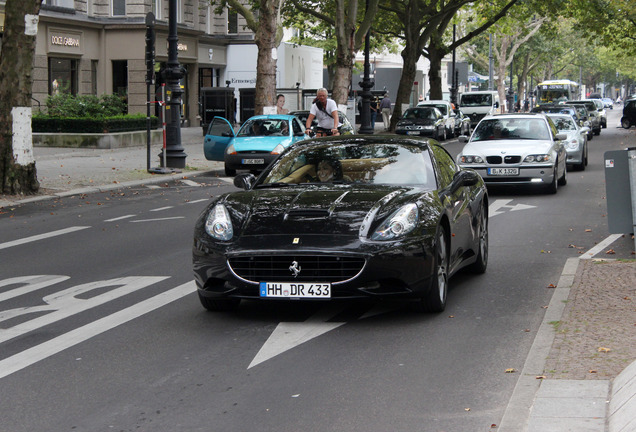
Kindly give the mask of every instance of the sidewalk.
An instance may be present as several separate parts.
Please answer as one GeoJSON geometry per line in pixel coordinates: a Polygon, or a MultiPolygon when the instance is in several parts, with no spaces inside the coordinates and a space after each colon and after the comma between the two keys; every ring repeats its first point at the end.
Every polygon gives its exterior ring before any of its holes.
{"type": "MultiPolygon", "coordinates": [[[[613,235],[588,253],[568,259],[524,366],[503,417],[501,424],[490,430],[503,432],[636,432],[636,307],[636,257],[633,253],[634,241],[630,235],[613,235]]],[[[211,172],[223,179],[223,163],[207,161],[203,154],[203,136],[201,127],[181,128],[182,145],[187,156],[185,169],[179,174],[151,174],[147,172],[147,151],[146,147],[109,150],[54,148],[35,148],[36,167],[41,187],[40,194],[30,197],[0,196],[0,213],[9,211],[13,207],[29,202],[188,178],[211,172]]],[[[151,152],[151,167],[159,166],[160,147],[152,147],[151,152]]],[[[376,132],[382,132],[382,121],[376,123],[376,132]]]]}

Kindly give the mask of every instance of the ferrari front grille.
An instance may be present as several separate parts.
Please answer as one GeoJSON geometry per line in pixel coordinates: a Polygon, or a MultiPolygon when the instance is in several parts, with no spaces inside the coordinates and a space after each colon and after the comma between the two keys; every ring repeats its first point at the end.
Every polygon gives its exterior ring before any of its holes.
{"type": "Polygon", "coordinates": [[[366,260],[356,257],[308,255],[279,255],[274,256],[249,256],[232,257],[228,259],[229,266],[234,273],[241,278],[254,283],[265,282],[291,282],[295,281],[339,283],[351,279],[360,273],[364,266],[366,260]]]}

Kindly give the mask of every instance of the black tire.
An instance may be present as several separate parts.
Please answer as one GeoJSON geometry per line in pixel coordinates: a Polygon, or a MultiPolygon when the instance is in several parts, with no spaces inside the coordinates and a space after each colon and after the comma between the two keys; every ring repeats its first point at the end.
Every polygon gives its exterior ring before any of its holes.
{"type": "MultiPolygon", "coordinates": [[[[559,186],[563,186],[567,185],[567,165],[564,170],[563,174],[558,180],[558,184],[559,186]]],[[[558,172],[558,160],[557,162],[557,174],[558,172]]]]}
{"type": "Polygon", "coordinates": [[[601,127],[597,128],[599,129],[594,130],[594,135],[600,135],[601,131],[601,127]]]}
{"type": "Polygon", "coordinates": [[[423,312],[440,312],[444,311],[446,304],[446,300],[448,288],[448,253],[446,232],[444,228],[440,226],[437,232],[434,248],[434,274],[433,274],[430,288],[428,292],[418,300],[418,305],[417,309],[423,312]]]}
{"type": "Polygon", "coordinates": [[[474,273],[482,274],[486,272],[488,261],[488,221],[487,210],[484,204],[481,210],[479,217],[478,251],[476,261],[469,266],[469,270],[474,273]]]}
{"type": "Polygon", "coordinates": [[[234,169],[228,168],[228,167],[226,164],[224,168],[225,174],[226,176],[231,177],[235,176],[236,174],[236,170],[234,169]]]}
{"type": "Polygon", "coordinates": [[[546,187],[546,192],[549,194],[556,194],[558,189],[558,170],[556,164],[555,164],[552,182],[546,187]]]}
{"type": "Polygon", "coordinates": [[[632,125],[629,119],[625,117],[622,117],[621,120],[621,126],[626,129],[629,129],[632,125]]]}
{"type": "Polygon", "coordinates": [[[205,297],[198,292],[199,299],[202,305],[206,310],[216,312],[229,311],[233,311],[237,309],[241,300],[240,299],[230,298],[218,299],[220,298],[211,298],[205,297]]]}

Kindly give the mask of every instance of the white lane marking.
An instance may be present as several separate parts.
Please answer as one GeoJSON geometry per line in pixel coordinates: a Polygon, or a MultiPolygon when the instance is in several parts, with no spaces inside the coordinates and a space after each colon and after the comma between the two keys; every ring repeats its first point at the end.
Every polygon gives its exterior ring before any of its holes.
{"type": "Polygon", "coordinates": [[[201,184],[193,181],[192,180],[184,179],[179,180],[179,181],[189,186],[197,187],[201,186],[201,184]]]}
{"type": "Polygon", "coordinates": [[[299,345],[345,324],[345,322],[325,322],[343,309],[341,308],[325,307],[317,313],[304,322],[281,322],[274,331],[259,351],[248,367],[248,369],[276,356],[299,345]]]}
{"type": "Polygon", "coordinates": [[[206,198],[207,199],[201,199],[187,202],[189,203],[187,204],[193,204],[202,202],[206,202],[210,200],[206,198]]]}
{"type": "Polygon", "coordinates": [[[622,234],[613,234],[608,237],[586,252],[579,257],[581,259],[590,259],[603,250],[616,240],[624,235],[622,234]]]}
{"type": "Polygon", "coordinates": [[[176,216],[176,217],[156,218],[152,219],[148,219],[136,220],[130,222],[132,223],[146,222],[161,221],[178,219],[183,219],[186,217],[181,216],[176,216]]]}
{"type": "Polygon", "coordinates": [[[536,206],[527,205],[523,204],[509,205],[512,199],[498,199],[490,204],[489,209],[489,218],[496,215],[505,213],[505,211],[499,211],[500,209],[507,208],[511,211],[525,210],[533,208],[536,208],[536,206]]]}
{"type": "Polygon", "coordinates": [[[43,305],[17,308],[0,312],[0,323],[23,315],[47,313],[30,320],[5,329],[0,329],[0,343],[1,343],[65,318],[84,311],[148,286],[159,282],[169,277],[125,277],[88,283],[69,288],[44,297],[42,300],[47,304],[43,305]],[[90,298],[80,298],[86,293],[90,298]],[[104,288],[112,288],[108,290],[104,293],[104,288]]]}
{"type": "Polygon", "coordinates": [[[165,206],[167,207],[163,207],[149,210],[150,212],[154,212],[166,210],[171,209],[174,207],[172,206],[165,206]]]}
{"type": "Polygon", "coordinates": [[[37,241],[78,231],[86,229],[91,228],[90,226],[74,226],[76,227],[71,227],[42,234],[28,237],[4,243],[0,243],[0,249],[3,249],[24,244],[35,241],[37,241]]]}
{"type": "Polygon", "coordinates": [[[137,216],[135,215],[124,215],[126,216],[121,216],[119,217],[106,220],[104,221],[107,222],[112,222],[127,219],[137,216]]]}
{"type": "Polygon", "coordinates": [[[90,323],[0,361],[0,379],[73,346],[159,308],[196,291],[194,280],[184,284],[162,293],[122,310],[90,323]]]}
{"type": "Polygon", "coordinates": [[[23,285],[23,286],[0,293],[0,302],[4,301],[11,298],[17,297],[36,290],[58,283],[62,282],[70,278],[69,276],[55,275],[34,275],[32,276],[26,276],[10,278],[0,281],[0,288],[11,285],[23,285]]]}

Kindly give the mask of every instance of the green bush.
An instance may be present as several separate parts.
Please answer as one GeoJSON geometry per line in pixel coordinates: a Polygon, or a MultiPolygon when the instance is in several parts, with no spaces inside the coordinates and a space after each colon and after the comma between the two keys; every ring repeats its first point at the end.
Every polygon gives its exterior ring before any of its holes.
{"type": "MultiPolygon", "coordinates": [[[[46,103],[48,113],[37,113],[32,116],[32,131],[38,133],[97,133],[120,132],[147,129],[145,114],[125,115],[126,105],[123,99],[116,95],[103,95],[99,97],[92,95],[81,95],[75,96],[68,94],[48,96],[46,103]]],[[[156,129],[159,125],[158,117],[151,117],[151,128],[156,129]]]]}

